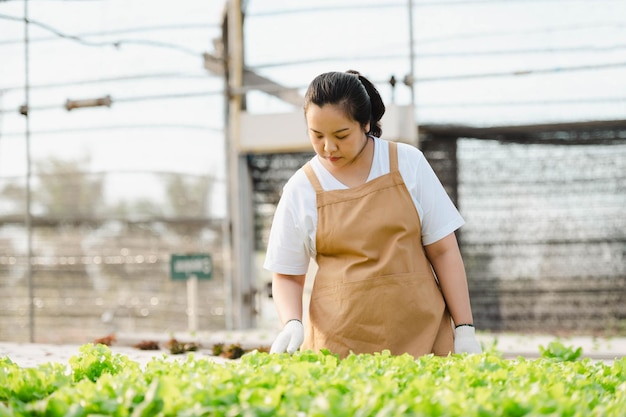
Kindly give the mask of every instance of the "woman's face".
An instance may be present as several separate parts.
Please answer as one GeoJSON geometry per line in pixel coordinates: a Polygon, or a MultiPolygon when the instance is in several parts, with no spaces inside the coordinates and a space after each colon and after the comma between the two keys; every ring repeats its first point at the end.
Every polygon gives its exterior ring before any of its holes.
{"type": "MultiPolygon", "coordinates": [[[[340,106],[329,104],[320,107],[311,103],[305,114],[309,137],[315,152],[332,167],[340,168],[353,162],[363,149],[367,141],[366,132],[357,121],[347,117],[340,106]]],[[[365,129],[369,130],[369,124],[365,129]]]]}

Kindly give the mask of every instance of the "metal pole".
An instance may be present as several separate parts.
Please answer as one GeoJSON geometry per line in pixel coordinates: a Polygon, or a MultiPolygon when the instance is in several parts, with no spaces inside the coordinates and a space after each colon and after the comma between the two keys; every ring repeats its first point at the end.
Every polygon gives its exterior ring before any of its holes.
{"type": "Polygon", "coordinates": [[[233,294],[232,254],[232,245],[230,225],[232,220],[232,217],[228,212],[224,221],[222,224],[222,238],[223,244],[222,251],[224,259],[224,281],[225,303],[225,326],[226,330],[233,330],[234,323],[233,316],[234,312],[233,307],[233,294]]]}
{"type": "Polygon", "coordinates": [[[239,189],[240,180],[239,175],[239,162],[237,145],[239,141],[239,135],[240,115],[242,100],[240,89],[243,84],[243,58],[241,32],[242,23],[241,16],[241,0],[230,0],[228,4],[227,24],[228,30],[227,36],[228,52],[228,83],[227,90],[229,95],[228,108],[228,123],[227,127],[228,137],[228,192],[230,204],[229,210],[231,218],[231,267],[233,285],[232,287],[233,327],[237,329],[242,328],[242,312],[243,308],[242,301],[242,278],[241,233],[239,189]]]}
{"type": "Polygon", "coordinates": [[[233,273],[233,294],[234,324],[235,328],[248,328],[255,326],[255,293],[253,289],[254,275],[253,232],[250,181],[246,156],[239,153],[241,114],[244,99],[242,91],[243,81],[243,18],[241,0],[230,0],[228,12],[228,67],[229,117],[228,122],[229,144],[229,198],[231,203],[230,208],[232,217],[233,273]]]}
{"type": "Polygon", "coordinates": [[[27,231],[27,270],[28,284],[29,306],[29,341],[34,344],[35,338],[34,281],[32,263],[33,254],[32,243],[32,237],[33,233],[32,228],[31,197],[31,181],[32,171],[31,167],[30,132],[29,101],[30,88],[29,83],[29,25],[28,0],[24,0],[24,20],[25,24],[24,29],[25,77],[25,85],[24,89],[25,95],[24,113],[25,119],[26,175],[26,196],[25,219],[25,224],[27,231]]]}
{"type": "Polygon", "coordinates": [[[409,31],[410,72],[409,76],[411,81],[410,85],[411,93],[411,104],[414,105],[415,103],[415,58],[414,45],[413,12],[413,0],[408,0],[409,31]]]}
{"type": "Polygon", "coordinates": [[[197,275],[191,274],[187,279],[187,298],[188,312],[187,310],[188,318],[188,330],[191,334],[198,330],[198,280],[197,275]]]}
{"type": "Polygon", "coordinates": [[[224,84],[224,147],[226,199],[227,208],[224,219],[222,223],[222,245],[225,313],[225,328],[231,331],[234,327],[234,314],[233,301],[234,297],[233,284],[233,267],[234,269],[232,238],[232,203],[229,192],[230,184],[230,136],[229,125],[230,121],[229,108],[230,103],[229,96],[229,74],[228,51],[228,4],[226,4],[224,9],[222,26],[221,45],[216,46],[216,56],[215,63],[220,65],[220,67],[214,65],[209,67],[205,58],[205,68],[212,72],[223,76],[224,84]]]}

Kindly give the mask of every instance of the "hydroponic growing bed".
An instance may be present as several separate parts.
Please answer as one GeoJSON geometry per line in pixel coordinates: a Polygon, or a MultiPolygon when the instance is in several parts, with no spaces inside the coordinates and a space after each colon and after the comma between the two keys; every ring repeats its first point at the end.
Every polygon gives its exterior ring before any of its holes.
{"type": "Polygon", "coordinates": [[[329,353],[299,352],[291,356],[286,354],[274,355],[258,352],[247,353],[239,360],[222,363],[192,355],[178,362],[156,357],[144,367],[120,354],[114,354],[104,345],[83,345],[67,364],[49,363],[29,368],[20,367],[8,357],[0,358],[0,416],[325,416],[583,416],[622,417],[626,415],[626,358],[617,359],[610,364],[580,358],[580,350],[553,343],[542,351],[542,357],[537,359],[505,359],[495,351],[476,355],[426,356],[416,359],[407,355],[393,356],[385,352],[372,355],[352,355],[342,360],[329,353]]]}

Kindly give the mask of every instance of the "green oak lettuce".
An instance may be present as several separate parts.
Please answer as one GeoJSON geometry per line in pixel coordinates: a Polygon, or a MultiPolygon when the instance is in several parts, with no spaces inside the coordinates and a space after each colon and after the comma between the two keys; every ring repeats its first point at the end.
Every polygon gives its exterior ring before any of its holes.
{"type": "Polygon", "coordinates": [[[328,352],[298,352],[294,355],[251,352],[236,361],[220,363],[198,354],[189,354],[186,358],[173,361],[165,357],[152,359],[144,368],[124,355],[114,354],[105,345],[90,345],[81,346],[78,354],[70,359],[68,365],[46,364],[31,368],[20,368],[8,358],[0,358],[0,416],[62,416],[66,417],[99,416],[314,416],[461,416],[465,417],[510,416],[596,416],[609,417],[626,415],[626,358],[617,359],[610,364],[580,358],[580,351],[555,344],[544,348],[539,359],[506,359],[493,350],[479,355],[426,356],[416,359],[407,355],[393,356],[386,352],[370,355],[351,355],[342,360],[328,352]]]}

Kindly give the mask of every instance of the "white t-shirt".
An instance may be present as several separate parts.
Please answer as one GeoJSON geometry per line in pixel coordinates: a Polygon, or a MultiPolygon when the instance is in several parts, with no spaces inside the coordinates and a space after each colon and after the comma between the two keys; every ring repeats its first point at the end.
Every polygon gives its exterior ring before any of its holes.
{"type": "MultiPolygon", "coordinates": [[[[269,238],[264,268],[273,272],[291,275],[298,275],[307,273],[310,259],[316,257],[316,235],[317,217],[316,194],[302,167],[285,184],[282,195],[275,212],[269,238]]],[[[450,199],[436,175],[420,150],[408,144],[398,143],[398,164],[401,175],[416,207],[421,223],[423,245],[432,244],[453,232],[464,224],[464,220],[450,199]]],[[[389,172],[389,153],[388,142],[375,137],[375,148],[372,166],[367,182],[389,172]]],[[[345,185],[338,181],[321,163],[317,155],[309,161],[324,190],[347,189],[345,185]]]]}

